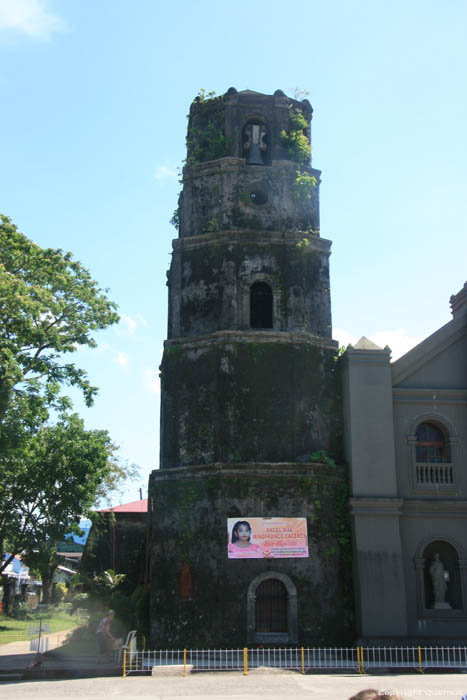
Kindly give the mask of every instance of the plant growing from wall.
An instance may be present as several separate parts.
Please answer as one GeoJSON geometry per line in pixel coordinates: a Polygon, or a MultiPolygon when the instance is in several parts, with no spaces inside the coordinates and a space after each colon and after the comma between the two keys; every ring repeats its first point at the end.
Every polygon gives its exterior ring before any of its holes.
{"type": "Polygon", "coordinates": [[[349,507],[349,490],[347,484],[340,484],[336,490],[333,509],[335,520],[335,531],[333,534],[340,546],[340,558],[342,570],[344,592],[350,601],[352,599],[353,581],[352,569],[353,570],[352,558],[351,525],[349,507]]]}
{"type": "Polygon", "coordinates": [[[312,193],[317,184],[317,180],[315,176],[311,175],[305,170],[298,169],[296,172],[296,177],[292,184],[291,193],[294,198],[298,201],[306,201],[307,199],[311,199],[312,193]]]}
{"type": "Polygon", "coordinates": [[[289,106],[289,131],[283,130],[281,132],[282,145],[289,151],[290,159],[302,166],[308,164],[311,156],[311,146],[310,141],[307,135],[308,124],[306,119],[302,112],[295,107],[289,106]]]}
{"type": "Polygon", "coordinates": [[[310,160],[311,154],[311,147],[310,140],[307,134],[308,128],[307,120],[301,111],[295,107],[289,106],[289,131],[283,130],[281,132],[282,145],[288,150],[290,160],[295,162],[300,166],[297,170],[295,179],[292,186],[292,195],[299,201],[305,201],[311,198],[312,192],[317,184],[317,179],[306,170],[310,160]]]}
{"type": "Polygon", "coordinates": [[[178,205],[177,207],[174,211],[172,218],[170,220],[170,224],[173,225],[176,229],[178,231],[180,227],[180,208],[178,205]]]}
{"type": "MultiPolygon", "coordinates": [[[[193,124],[190,118],[186,142],[187,148],[187,157],[184,162],[185,165],[192,166],[205,162],[229,156],[231,140],[224,135],[224,95],[219,96],[213,91],[207,92],[202,88],[194,100],[195,106],[193,124]]],[[[182,193],[180,193],[178,205],[169,221],[178,231],[180,227],[180,217],[181,209],[180,198],[182,193]]],[[[180,184],[183,184],[183,179],[179,179],[180,184]]]]}
{"type": "Polygon", "coordinates": [[[221,158],[229,155],[230,145],[230,139],[226,138],[224,131],[224,95],[216,96],[214,92],[206,93],[203,88],[194,100],[195,110],[189,124],[187,139],[187,154],[186,165],[192,166],[204,162],[221,158]]]}
{"type": "Polygon", "coordinates": [[[314,452],[310,456],[310,461],[312,462],[324,464],[332,467],[336,467],[336,464],[334,460],[328,453],[326,450],[319,450],[314,452]]]}

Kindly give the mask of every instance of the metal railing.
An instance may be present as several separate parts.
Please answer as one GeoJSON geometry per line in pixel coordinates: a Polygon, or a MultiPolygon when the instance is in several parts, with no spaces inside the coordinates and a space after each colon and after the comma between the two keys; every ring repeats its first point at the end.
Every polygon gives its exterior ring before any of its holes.
{"type": "Polygon", "coordinates": [[[180,650],[149,650],[139,651],[135,649],[125,650],[123,656],[123,676],[136,673],[146,673],[164,669],[178,670],[186,676],[188,671],[242,671],[245,676],[250,670],[262,667],[295,670],[304,674],[314,670],[348,670],[360,673],[379,668],[391,669],[410,668],[415,669],[421,673],[426,669],[467,669],[467,647],[360,647],[296,648],[219,649],[203,650],[184,649],[180,650]]]}

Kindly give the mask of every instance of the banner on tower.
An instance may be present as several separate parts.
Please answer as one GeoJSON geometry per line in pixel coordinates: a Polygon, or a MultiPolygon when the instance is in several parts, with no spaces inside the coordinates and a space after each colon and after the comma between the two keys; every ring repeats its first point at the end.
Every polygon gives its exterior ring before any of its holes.
{"type": "Polygon", "coordinates": [[[243,518],[227,518],[228,546],[228,558],[236,559],[255,558],[287,558],[308,557],[307,523],[305,518],[290,518],[274,517],[268,518],[247,517],[243,518]]]}

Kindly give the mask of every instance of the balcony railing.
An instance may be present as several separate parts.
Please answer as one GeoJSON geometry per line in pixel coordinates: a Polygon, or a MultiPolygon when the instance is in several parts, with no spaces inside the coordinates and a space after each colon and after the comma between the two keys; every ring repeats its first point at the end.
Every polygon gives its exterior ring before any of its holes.
{"type": "Polygon", "coordinates": [[[417,487],[427,488],[431,488],[434,486],[444,488],[454,488],[454,478],[453,463],[419,463],[415,463],[415,483],[417,487]]]}

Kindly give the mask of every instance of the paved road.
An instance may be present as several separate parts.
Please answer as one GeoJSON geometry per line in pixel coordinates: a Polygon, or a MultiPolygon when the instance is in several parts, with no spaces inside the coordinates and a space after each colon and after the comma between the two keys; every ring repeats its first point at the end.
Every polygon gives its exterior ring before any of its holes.
{"type": "Polygon", "coordinates": [[[273,671],[263,672],[252,671],[246,678],[238,672],[193,674],[187,677],[144,677],[108,678],[44,681],[30,681],[0,684],[0,697],[4,700],[69,700],[76,697],[82,700],[93,700],[97,698],[121,698],[125,700],[139,700],[150,697],[154,700],[186,700],[190,698],[197,700],[255,700],[263,698],[270,700],[346,700],[353,694],[365,688],[388,689],[399,692],[405,700],[433,698],[453,698],[460,700],[467,691],[467,675],[462,674],[430,675],[412,675],[371,676],[359,677],[355,675],[313,675],[303,676],[297,673],[273,671]]]}

